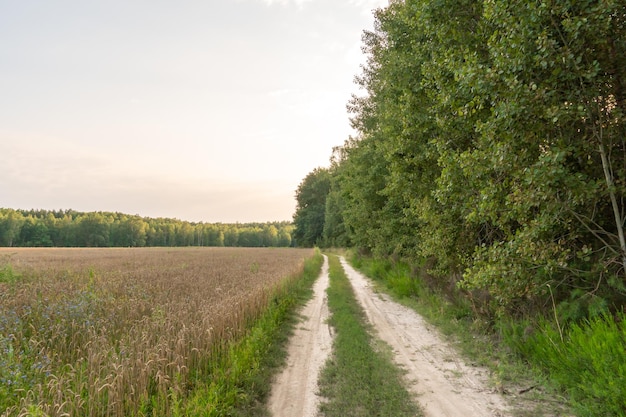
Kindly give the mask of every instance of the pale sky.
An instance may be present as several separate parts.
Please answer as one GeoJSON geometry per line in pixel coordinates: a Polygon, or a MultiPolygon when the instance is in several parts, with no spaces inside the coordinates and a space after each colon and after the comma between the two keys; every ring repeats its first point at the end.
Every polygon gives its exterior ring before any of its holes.
{"type": "Polygon", "coordinates": [[[80,211],[114,211],[151,217],[171,217],[192,221],[217,222],[291,220],[295,207],[294,191],[305,176],[317,166],[327,166],[333,147],[342,144],[351,133],[346,106],[351,94],[360,92],[353,81],[364,59],[361,49],[361,33],[373,25],[373,9],[387,5],[385,0],[0,0],[0,207],[27,209],[74,209],[80,211]]]}

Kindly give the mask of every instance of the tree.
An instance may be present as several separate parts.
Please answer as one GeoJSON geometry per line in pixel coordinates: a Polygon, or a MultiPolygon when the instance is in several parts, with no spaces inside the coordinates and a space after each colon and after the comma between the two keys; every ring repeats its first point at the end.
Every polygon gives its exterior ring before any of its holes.
{"type": "Polygon", "coordinates": [[[271,224],[267,224],[263,226],[262,237],[263,246],[273,247],[277,246],[278,242],[278,230],[275,225],[271,224]]]}
{"type": "Polygon", "coordinates": [[[121,214],[117,214],[118,219],[113,222],[110,233],[110,243],[112,246],[133,247],[142,247],[146,245],[147,239],[148,224],[138,216],[128,216],[121,214]]]}
{"type": "Polygon", "coordinates": [[[263,246],[263,232],[260,228],[252,226],[254,227],[244,227],[239,230],[238,246],[245,247],[258,247],[263,246]]]}
{"type": "Polygon", "coordinates": [[[279,228],[278,241],[278,246],[281,247],[290,247],[292,244],[292,236],[293,226],[290,225],[288,226],[283,225],[283,226],[279,228]]]}
{"type": "Polygon", "coordinates": [[[13,246],[16,240],[19,239],[20,232],[25,220],[23,216],[17,211],[10,209],[0,214],[0,240],[3,246],[13,246]]]}
{"type": "Polygon", "coordinates": [[[238,246],[239,236],[239,230],[236,226],[230,225],[225,229],[224,234],[224,246],[229,247],[234,247],[238,246]]]}
{"type": "MultiPolygon", "coordinates": [[[[447,160],[448,170],[461,173],[465,183],[465,200],[464,221],[484,230],[465,276],[466,289],[487,289],[492,296],[494,310],[521,314],[548,304],[553,295],[564,306],[575,305],[574,318],[612,305],[619,305],[624,298],[623,220],[619,203],[624,198],[624,114],[620,96],[624,78],[624,5],[620,2],[550,2],[527,4],[512,2],[485,3],[485,20],[492,33],[485,42],[489,56],[487,63],[469,65],[463,70],[472,80],[475,94],[490,104],[490,115],[474,125],[479,135],[473,146],[447,160]]],[[[461,181],[452,177],[449,184],[461,181]]]]}
{"type": "Polygon", "coordinates": [[[42,219],[38,219],[30,216],[25,219],[20,232],[19,245],[22,246],[47,247],[52,246],[52,240],[51,240],[48,228],[42,219]]]}
{"type": "Polygon", "coordinates": [[[95,247],[104,247],[109,246],[110,223],[112,223],[112,219],[99,212],[95,213],[88,213],[77,218],[76,225],[76,242],[78,246],[95,247]]]}
{"type": "Polygon", "coordinates": [[[43,210],[16,210],[0,208],[0,246],[117,246],[127,247],[162,246],[290,246],[293,224],[287,221],[262,223],[211,224],[186,222],[176,219],[160,218],[154,219],[120,213],[102,212],[83,213],[70,210],[49,211],[43,210]]]}
{"type": "Polygon", "coordinates": [[[405,0],[376,13],[375,30],[363,34],[364,48],[368,60],[356,82],[367,94],[354,97],[349,105],[357,137],[349,139],[341,150],[338,166],[331,171],[332,185],[326,201],[325,237],[328,241],[345,231],[354,245],[380,256],[398,255],[415,264],[428,264],[435,282],[461,281],[463,289],[487,293],[490,313],[525,314],[545,308],[555,299],[563,310],[574,304],[584,313],[622,304],[626,298],[626,239],[624,235],[626,184],[626,5],[616,0],[580,2],[545,1],[536,3],[469,0],[405,0]]]}
{"type": "Polygon", "coordinates": [[[308,174],[300,184],[296,192],[296,198],[297,204],[294,219],[295,229],[293,235],[294,240],[298,246],[312,246],[320,243],[323,235],[326,200],[330,187],[330,178],[328,169],[322,168],[317,168],[308,174]]]}

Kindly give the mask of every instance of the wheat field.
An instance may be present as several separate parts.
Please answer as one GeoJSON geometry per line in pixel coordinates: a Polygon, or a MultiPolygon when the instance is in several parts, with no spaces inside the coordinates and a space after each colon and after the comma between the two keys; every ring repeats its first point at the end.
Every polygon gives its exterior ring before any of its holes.
{"type": "Polygon", "coordinates": [[[211,374],[212,358],[245,330],[247,323],[260,313],[282,285],[301,271],[305,259],[314,255],[311,249],[173,248],[110,249],[25,249],[1,248],[0,254],[0,410],[3,416],[47,415],[52,416],[115,416],[148,415],[152,409],[169,410],[172,402],[184,396],[194,380],[211,374]]]}

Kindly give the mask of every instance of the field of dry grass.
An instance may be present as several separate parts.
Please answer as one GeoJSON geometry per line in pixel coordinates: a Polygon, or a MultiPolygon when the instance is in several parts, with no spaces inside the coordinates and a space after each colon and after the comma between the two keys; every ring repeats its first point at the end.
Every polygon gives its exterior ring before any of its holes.
{"type": "Polygon", "coordinates": [[[197,377],[211,374],[212,358],[242,333],[247,323],[261,312],[281,285],[301,270],[305,259],[313,255],[313,251],[301,249],[179,248],[113,249],[25,249],[3,248],[0,252],[0,411],[6,409],[2,416],[34,415],[109,416],[151,415],[157,410],[171,410],[197,377]]]}

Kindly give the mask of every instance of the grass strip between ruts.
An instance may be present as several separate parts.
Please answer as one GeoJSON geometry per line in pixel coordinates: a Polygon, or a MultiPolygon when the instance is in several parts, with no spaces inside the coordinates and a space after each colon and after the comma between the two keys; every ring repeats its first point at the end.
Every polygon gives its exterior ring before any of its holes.
{"type": "Polygon", "coordinates": [[[355,298],[351,285],[345,274],[337,256],[329,255],[330,286],[328,290],[328,302],[331,314],[330,323],[336,331],[336,335],[333,347],[333,354],[322,371],[320,379],[320,393],[325,399],[320,409],[326,417],[367,416],[417,416],[422,415],[403,384],[401,371],[392,361],[390,347],[372,336],[370,326],[366,321],[363,311],[355,298]]]}

